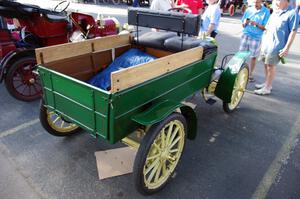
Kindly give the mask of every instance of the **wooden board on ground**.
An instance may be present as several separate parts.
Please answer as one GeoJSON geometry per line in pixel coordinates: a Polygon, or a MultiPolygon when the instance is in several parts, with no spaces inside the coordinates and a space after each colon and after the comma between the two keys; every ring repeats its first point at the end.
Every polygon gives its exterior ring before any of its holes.
{"type": "Polygon", "coordinates": [[[123,147],[121,148],[114,149],[103,151],[101,151],[95,152],[99,178],[100,180],[108,178],[122,175],[130,173],[133,171],[133,165],[136,154],[136,150],[129,147],[123,147]]]}
{"type": "Polygon", "coordinates": [[[138,65],[125,69],[111,73],[111,91],[114,93],[131,87],[143,82],[154,78],[164,74],[175,70],[181,67],[185,66],[201,59],[203,54],[203,47],[197,47],[192,49],[191,49],[177,53],[164,57],[155,60],[147,63],[138,65]]]}

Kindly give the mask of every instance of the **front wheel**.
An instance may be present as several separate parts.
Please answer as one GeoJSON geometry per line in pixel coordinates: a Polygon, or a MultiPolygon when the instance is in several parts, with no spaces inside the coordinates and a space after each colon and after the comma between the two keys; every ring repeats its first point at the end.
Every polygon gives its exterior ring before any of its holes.
{"type": "Polygon", "coordinates": [[[19,59],[12,64],[9,68],[5,78],[5,84],[8,91],[12,96],[19,100],[26,101],[32,101],[37,99],[41,97],[42,90],[41,87],[40,81],[38,75],[33,72],[33,71],[36,67],[36,60],[34,57],[30,56],[26,56],[19,59]]]}
{"type": "Polygon", "coordinates": [[[229,10],[229,14],[230,16],[234,16],[235,12],[235,8],[234,4],[231,4],[228,9],[229,10]]]}
{"type": "Polygon", "coordinates": [[[223,102],[223,108],[225,112],[230,113],[234,111],[238,106],[242,99],[248,82],[249,74],[249,69],[247,65],[245,64],[244,64],[238,73],[236,78],[235,81],[233,89],[230,103],[223,102]]]}
{"type": "Polygon", "coordinates": [[[134,178],[136,187],[139,192],[144,195],[149,195],[159,191],[165,186],[174,172],[183,152],[185,141],[185,135],[187,131],[187,127],[186,122],[184,116],[178,113],[173,113],[165,119],[159,123],[152,126],[146,134],[141,143],[135,159],[133,171],[134,178]]]}
{"type": "Polygon", "coordinates": [[[50,111],[45,107],[43,102],[41,102],[40,109],[40,113],[39,118],[42,125],[49,134],[56,136],[69,136],[77,133],[81,130],[80,127],[75,124],[71,123],[53,111],[50,111]]]}
{"type": "Polygon", "coordinates": [[[241,8],[241,14],[244,14],[247,8],[245,4],[243,4],[241,8]]]}
{"type": "Polygon", "coordinates": [[[119,5],[120,4],[120,0],[112,0],[113,4],[115,5],[119,5]]]}

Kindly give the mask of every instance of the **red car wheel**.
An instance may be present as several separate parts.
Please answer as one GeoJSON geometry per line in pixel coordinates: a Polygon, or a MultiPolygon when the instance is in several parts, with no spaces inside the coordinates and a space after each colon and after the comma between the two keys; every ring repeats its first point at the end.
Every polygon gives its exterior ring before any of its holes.
{"type": "Polygon", "coordinates": [[[26,101],[32,101],[41,97],[42,89],[39,78],[37,74],[33,73],[33,71],[35,68],[36,63],[36,59],[33,57],[29,56],[27,57],[23,57],[14,62],[8,70],[5,80],[7,90],[12,96],[19,100],[26,101]]]}
{"type": "Polygon", "coordinates": [[[234,16],[235,12],[235,7],[232,3],[229,7],[229,10],[228,8],[230,16],[234,16]]]}

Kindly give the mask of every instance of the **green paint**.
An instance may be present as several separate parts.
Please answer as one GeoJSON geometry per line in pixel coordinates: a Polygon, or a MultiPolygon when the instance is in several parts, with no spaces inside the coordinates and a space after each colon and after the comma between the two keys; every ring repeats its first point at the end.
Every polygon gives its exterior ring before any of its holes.
{"type": "MultiPolygon", "coordinates": [[[[213,53],[204,59],[182,67],[181,68],[122,91],[113,94],[87,84],[81,81],[46,68],[40,65],[38,69],[41,79],[43,87],[45,105],[49,108],[65,116],[70,120],[88,131],[95,136],[99,136],[107,140],[111,143],[115,143],[128,135],[142,125],[152,124],[161,120],[177,108],[181,106],[181,102],[194,93],[209,85],[217,53],[213,53]]],[[[197,122],[195,118],[189,112],[185,112],[191,117],[193,122],[197,122]]],[[[194,132],[195,124],[190,124],[193,128],[194,132]]]]}
{"type": "Polygon", "coordinates": [[[220,77],[215,91],[215,95],[224,101],[224,102],[229,103],[231,102],[231,98],[234,85],[237,75],[243,65],[250,54],[250,52],[246,51],[242,51],[244,52],[240,52],[236,53],[226,65],[225,68],[220,77]]]}

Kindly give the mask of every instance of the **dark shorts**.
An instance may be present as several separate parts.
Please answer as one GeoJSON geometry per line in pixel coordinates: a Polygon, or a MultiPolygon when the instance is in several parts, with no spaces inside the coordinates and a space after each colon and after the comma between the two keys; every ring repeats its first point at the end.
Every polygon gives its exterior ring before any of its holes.
{"type": "Polygon", "coordinates": [[[217,34],[217,32],[216,31],[212,31],[210,35],[210,37],[215,38],[217,34]]]}

